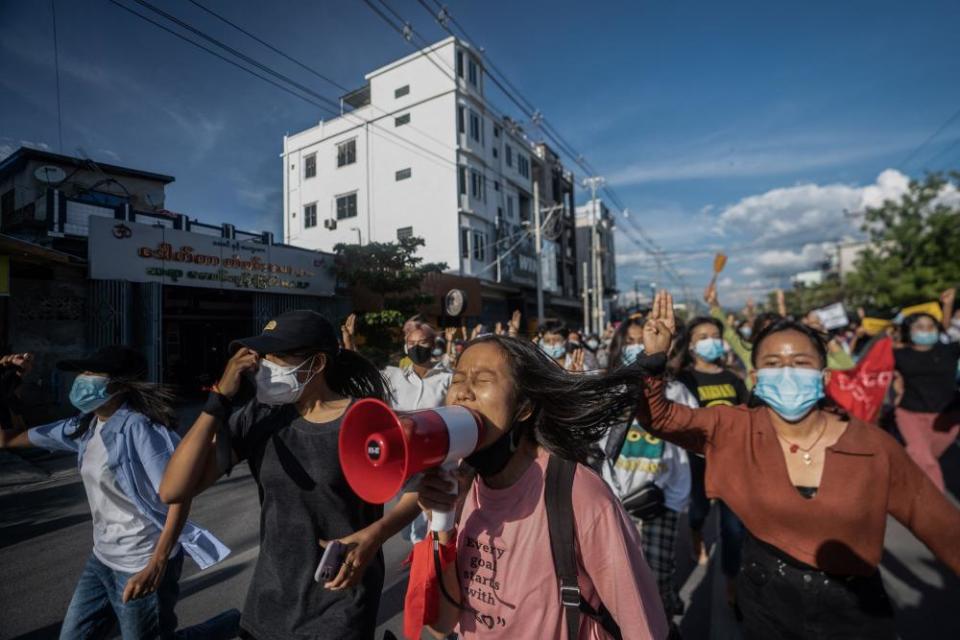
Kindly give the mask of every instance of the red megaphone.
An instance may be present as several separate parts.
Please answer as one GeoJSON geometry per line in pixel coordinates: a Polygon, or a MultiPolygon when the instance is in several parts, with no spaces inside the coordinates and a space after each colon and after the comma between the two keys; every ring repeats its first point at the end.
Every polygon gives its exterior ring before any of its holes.
{"type": "Polygon", "coordinates": [[[367,398],[353,404],[343,417],[339,437],[339,456],[342,469],[349,485],[360,498],[369,503],[382,504],[394,497],[411,477],[425,469],[455,463],[475,450],[481,438],[484,423],[479,415],[470,409],[454,405],[430,409],[406,412],[396,412],[380,400],[367,398]]]}

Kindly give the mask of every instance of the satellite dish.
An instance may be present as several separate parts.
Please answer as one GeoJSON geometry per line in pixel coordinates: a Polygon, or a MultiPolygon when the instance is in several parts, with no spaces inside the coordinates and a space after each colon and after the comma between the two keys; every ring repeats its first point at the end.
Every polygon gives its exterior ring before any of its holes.
{"type": "Polygon", "coordinates": [[[51,184],[60,182],[65,179],[66,175],[64,171],[58,167],[51,165],[44,165],[37,168],[34,173],[34,177],[38,180],[46,184],[51,184]]]}
{"type": "Polygon", "coordinates": [[[161,190],[157,191],[152,191],[144,194],[144,199],[149,206],[156,208],[163,208],[164,204],[164,199],[165,193],[161,190]]]}

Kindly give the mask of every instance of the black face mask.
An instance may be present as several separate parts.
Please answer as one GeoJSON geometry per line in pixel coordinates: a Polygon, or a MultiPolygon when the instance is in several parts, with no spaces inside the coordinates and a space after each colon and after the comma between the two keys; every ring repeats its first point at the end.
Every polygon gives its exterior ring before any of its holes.
{"type": "Polygon", "coordinates": [[[423,365],[429,362],[432,356],[432,348],[427,346],[417,345],[412,347],[407,347],[406,352],[408,356],[415,365],[423,365]]]}
{"type": "Polygon", "coordinates": [[[490,445],[481,450],[475,452],[463,459],[482,477],[489,478],[502,471],[506,466],[519,446],[524,428],[518,425],[502,435],[490,445]]]}

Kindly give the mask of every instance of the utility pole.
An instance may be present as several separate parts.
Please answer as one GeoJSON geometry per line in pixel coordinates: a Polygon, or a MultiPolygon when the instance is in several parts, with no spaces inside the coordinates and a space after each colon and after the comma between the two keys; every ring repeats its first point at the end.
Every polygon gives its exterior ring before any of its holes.
{"type": "Polygon", "coordinates": [[[640,307],[639,296],[639,283],[637,278],[634,279],[635,307],[635,311],[639,311],[640,307]]]}
{"type": "Polygon", "coordinates": [[[598,228],[600,213],[597,198],[597,189],[603,186],[605,179],[599,176],[594,176],[583,179],[583,185],[591,190],[592,215],[591,224],[592,263],[594,292],[593,301],[593,327],[598,335],[603,331],[604,315],[603,310],[604,294],[601,261],[600,239],[598,228]]]}
{"type": "Polygon", "coordinates": [[[589,279],[588,262],[582,262],[583,283],[582,286],[583,310],[583,328],[586,333],[590,333],[590,292],[589,279]]]}
{"type": "Polygon", "coordinates": [[[544,325],[544,307],[543,292],[542,269],[542,252],[541,215],[539,197],[539,181],[534,179],[533,183],[535,239],[536,271],[536,287],[537,309],[538,326],[544,325]]]}

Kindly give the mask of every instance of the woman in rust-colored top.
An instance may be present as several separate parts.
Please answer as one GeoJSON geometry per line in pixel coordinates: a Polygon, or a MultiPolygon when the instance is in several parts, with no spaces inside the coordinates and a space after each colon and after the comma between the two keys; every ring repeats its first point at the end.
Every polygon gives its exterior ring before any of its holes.
{"type": "MultiPolygon", "coordinates": [[[[894,638],[893,613],[877,568],[882,555],[887,513],[899,520],[942,561],[960,576],[960,511],[948,501],[894,439],[876,427],[823,409],[826,350],[817,333],[797,323],[782,321],[765,328],[755,339],[753,354],[755,384],[751,406],[692,409],[667,401],[661,377],[650,377],[637,414],[652,433],[707,457],[706,489],[708,496],[724,500],[741,518],[747,530],[741,574],[738,579],[738,601],[744,615],[743,631],[746,638],[894,638]]],[[[675,326],[670,294],[659,292],[643,335],[647,357],[641,364],[649,371],[662,370],[675,326]]]]}

